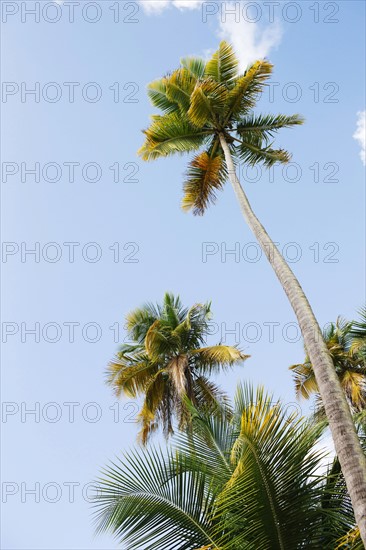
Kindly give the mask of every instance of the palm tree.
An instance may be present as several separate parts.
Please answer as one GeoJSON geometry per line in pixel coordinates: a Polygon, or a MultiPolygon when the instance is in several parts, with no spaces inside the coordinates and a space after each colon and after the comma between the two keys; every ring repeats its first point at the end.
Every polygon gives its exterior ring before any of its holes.
{"type": "Polygon", "coordinates": [[[267,60],[257,61],[242,74],[238,75],[238,61],[231,46],[225,42],[221,42],[218,50],[207,63],[199,58],[185,58],[178,69],[149,85],[148,94],[154,106],[162,111],[162,115],[153,115],[151,125],[145,132],[146,140],[139,153],[144,160],[151,160],[177,153],[181,154],[201,149],[190,162],[184,187],[183,208],[197,214],[203,214],[206,208],[215,201],[217,191],[222,188],[227,178],[231,181],[243,215],[272,266],[295,312],[313,368],[338,455],[347,484],[363,539],[366,545],[366,460],[358,439],[348,406],[319,326],[308,301],[297,279],[253,211],[235,172],[235,162],[244,162],[250,165],[261,164],[268,168],[277,162],[286,163],[290,157],[288,151],[272,148],[272,139],[279,129],[303,124],[303,119],[297,115],[257,115],[252,112],[259,94],[264,88],[273,68],[267,60]]]}
{"type": "MultiPolygon", "coordinates": [[[[362,340],[359,335],[360,328],[353,322],[347,322],[339,317],[334,325],[332,322],[323,332],[323,337],[333,361],[334,367],[340,381],[341,385],[353,414],[366,409],[366,364],[365,357],[362,353],[362,340]]],[[[293,372],[296,392],[298,397],[303,397],[307,400],[312,394],[316,394],[316,409],[318,414],[324,412],[312,364],[308,356],[306,356],[304,363],[292,365],[290,368],[293,372]]]]}
{"type": "Polygon", "coordinates": [[[110,531],[130,550],[252,550],[311,548],[315,550],[334,550],[340,537],[351,536],[355,523],[348,496],[345,492],[339,465],[336,460],[325,477],[320,471],[325,454],[318,447],[325,423],[315,425],[287,414],[286,407],[259,388],[255,393],[248,384],[238,387],[232,418],[212,416],[191,407],[193,419],[193,437],[183,433],[177,437],[174,447],[165,454],[159,448],[147,447],[134,450],[106,468],[103,476],[98,482],[98,493],[95,500],[97,531],[110,531]]]}
{"type": "Polygon", "coordinates": [[[366,307],[364,307],[359,310],[360,320],[358,321],[353,321],[352,326],[351,335],[353,339],[352,344],[352,350],[358,353],[363,359],[366,364],[366,307]]]}
{"type": "Polygon", "coordinates": [[[212,374],[224,370],[238,362],[249,358],[236,347],[220,345],[205,346],[205,338],[209,332],[210,304],[196,304],[189,309],[183,307],[179,298],[167,293],[161,306],[148,304],[131,312],[127,317],[126,326],[131,343],[124,344],[108,368],[108,382],[119,396],[123,393],[133,398],[144,393],[144,402],[139,417],[142,428],[140,434],[141,440],[145,444],[150,434],[162,425],[166,438],[173,433],[173,421],[176,416],[180,430],[189,426],[189,413],[184,404],[184,397],[188,397],[196,407],[205,408],[213,412],[226,404],[225,394],[208,378],[212,374]]]}

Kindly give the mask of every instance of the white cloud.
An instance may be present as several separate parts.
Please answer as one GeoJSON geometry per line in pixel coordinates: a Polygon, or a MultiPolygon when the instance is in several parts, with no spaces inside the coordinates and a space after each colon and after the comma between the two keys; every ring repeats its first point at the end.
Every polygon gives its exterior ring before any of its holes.
{"type": "Polygon", "coordinates": [[[140,0],[140,3],[146,13],[150,14],[153,13],[160,13],[165,9],[169,7],[173,6],[181,10],[187,9],[191,10],[199,8],[203,2],[203,0],[140,0]]]}
{"type": "Polygon", "coordinates": [[[143,8],[148,14],[151,13],[159,13],[163,11],[166,7],[167,7],[172,3],[168,0],[140,0],[140,3],[143,8]]]}
{"type": "Polygon", "coordinates": [[[361,160],[364,166],[366,163],[366,155],[365,151],[366,141],[366,110],[357,112],[357,125],[355,133],[353,134],[353,138],[358,142],[361,148],[360,155],[361,160]]]}
{"type": "MultiPolygon", "coordinates": [[[[281,41],[283,32],[281,26],[278,22],[271,23],[266,27],[262,27],[257,23],[251,22],[240,17],[238,23],[233,15],[229,15],[219,21],[219,37],[226,40],[232,44],[240,61],[240,70],[243,71],[250,63],[268,56],[271,50],[279,45],[281,41]]],[[[226,3],[226,11],[230,10],[235,11],[235,3],[226,3]]]]}
{"type": "MultiPolygon", "coordinates": [[[[226,40],[232,44],[240,60],[240,71],[242,71],[251,63],[258,59],[262,59],[268,56],[271,50],[279,45],[281,41],[283,32],[280,23],[276,21],[264,27],[258,23],[245,19],[238,8],[238,3],[230,2],[225,2],[225,13],[218,12],[217,16],[218,26],[217,33],[220,39],[226,40]],[[235,10],[237,10],[237,14],[235,18],[235,10]]],[[[167,8],[174,7],[180,10],[191,10],[200,8],[202,4],[202,0],[140,0],[140,3],[148,14],[160,13],[167,8]]]]}
{"type": "Polygon", "coordinates": [[[173,5],[179,9],[196,9],[202,6],[203,0],[173,0],[173,5]]]}

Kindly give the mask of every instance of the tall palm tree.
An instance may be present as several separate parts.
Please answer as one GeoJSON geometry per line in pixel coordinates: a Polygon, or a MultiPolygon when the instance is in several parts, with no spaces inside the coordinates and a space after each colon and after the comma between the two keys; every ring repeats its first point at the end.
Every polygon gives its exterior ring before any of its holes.
{"type": "MultiPolygon", "coordinates": [[[[347,322],[339,317],[334,325],[332,322],[323,332],[323,337],[333,361],[334,367],[340,381],[341,385],[351,409],[352,413],[360,412],[366,408],[366,362],[365,357],[362,353],[362,340],[359,335],[359,329],[354,322],[347,322]]],[[[323,407],[314,373],[313,367],[309,357],[306,355],[304,363],[292,365],[290,368],[293,372],[296,392],[298,397],[303,397],[307,399],[313,394],[317,394],[316,405],[316,409],[318,413],[323,413],[323,407]]]]}
{"type": "Polygon", "coordinates": [[[184,187],[183,208],[197,214],[203,214],[206,208],[215,201],[217,191],[222,188],[227,178],[231,181],[243,215],[272,266],[295,312],[313,368],[339,458],[363,538],[366,545],[366,460],[358,439],[348,406],[319,326],[308,301],[297,279],[253,211],[235,172],[235,162],[243,162],[250,165],[261,164],[268,168],[277,162],[286,163],[290,157],[288,151],[272,148],[272,138],[279,129],[302,124],[303,120],[299,115],[259,115],[252,113],[257,99],[272,71],[272,65],[267,61],[257,61],[242,74],[238,74],[238,61],[231,46],[225,42],[221,42],[218,50],[207,63],[199,58],[185,58],[178,69],[149,85],[148,93],[153,105],[162,111],[162,115],[153,115],[151,125],[145,132],[146,140],[139,153],[144,160],[151,160],[171,155],[201,150],[190,162],[184,187]]]}
{"type": "Polygon", "coordinates": [[[193,438],[183,433],[176,440],[175,446],[167,453],[153,447],[134,450],[106,468],[103,476],[98,482],[98,493],[95,500],[97,530],[111,532],[130,550],[198,550],[276,550],[310,548],[314,550],[334,550],[340,537],[351,536],[355,523],[348,496],[344,492],[339,465],[336,460],[325,478],[321,471],[324,452],[318,448],[325,424],[314,425],[293,416],[289,418],[285,407],[259,388],[256,392],[249,386],[238,387],[235,402],[235,408],[230,419],[213,416],[193,409],[193,438]]]}
{"type": "Polygon", "coordinates": [[[141,440],[145,444],[150,434],[161,425],[167,438],[173,431],[173,422],[176,417],[180,430],[189,425],[189,412],[184,404],[184,398],[188,397],[194,405],[200,408],[206,408],[212,412],[220,406],[225,406],[226,396],[209,378],[211,374],[224,370],[233,365],[248,358],[236,347],[221,345],[205,346],[205,339],[209,333],[210,304],[196,304],[189,309],[183,307],[179,298],[167,293],[161,306],[148,304],[131,312],[127,317],[126,326],[131,343],[124,344],[108,368],[108,382],[119,396],[123,393],[131,397],[144,394],[143,406],[139,416],[142,429],[140,433],[141,440]]]}

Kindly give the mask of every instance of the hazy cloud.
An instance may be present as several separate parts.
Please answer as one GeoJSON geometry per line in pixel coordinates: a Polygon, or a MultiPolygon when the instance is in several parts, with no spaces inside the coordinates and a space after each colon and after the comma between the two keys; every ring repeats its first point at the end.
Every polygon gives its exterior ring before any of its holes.
{"type": "Polygon", "coordinates": [[[366,155],[365,151],[366,139],[366,110],[357,112],[357,124],[355,133],[353,134],[353,138],[358,142],[361,148],[360,153],[360,158],[364,165],[366,165],[366,155]]]}

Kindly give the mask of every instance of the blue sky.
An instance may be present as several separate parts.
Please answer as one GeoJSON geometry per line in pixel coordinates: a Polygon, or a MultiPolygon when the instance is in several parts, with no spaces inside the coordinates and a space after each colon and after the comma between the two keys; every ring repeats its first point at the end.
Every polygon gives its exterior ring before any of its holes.
{"type": "Polygon", "coordinates": [[[266,56],[276,65],[271,88],[264,94],[258,108],[264,112],[302,113],[307,121],[303,127],[283,132],[276,143],[293,151],[293,163],[284,171],[280,168],[258,174],[240,167],[240,176],[255,211],[292,265],[322,326],[340,314],[351,319],[364,301],[364,75],[364,2],[243,2],[218,4],[213,2],[112,2],[106,1],[74,5],[74,22],[70,22],[71,7],[60,1],[44,10],[45,2],[40,2],[39,22],[25,10],[38,9],[35,2],[2,2],[2,214],[3,268],[2,321],[3,354],[2,383],[2,547],[6,550],[74,550],[118,548],[111,536],[93,537],[88,486],[106,462],[134,444],[138,426],[133,421],[139,405],[123,398],[119,405],[104,381],[105,367],[124,337],[123,318],[128,311],[148,300],[160,301],[166,289],[179,294],[187,305],[211,299],[214,318],[212,341],[238,343],[252,358],[218,381],[232,394],[238,379],[261,383],[290,404],[296,402],[288,366],[303,359],[303,351],[293,314],[279,285],[244,222],[229,184],[203,219],[180,211],[182,180],[187,158],[175,158],[143,165],[136,155],[152,109],[145,94],[145,84],[177,66],[180,56],[211,54],[222,37],[234,43],[243,67],[256,58],[266,56]],[[39,98],[25,91],[39,87],[39,98]]]}

